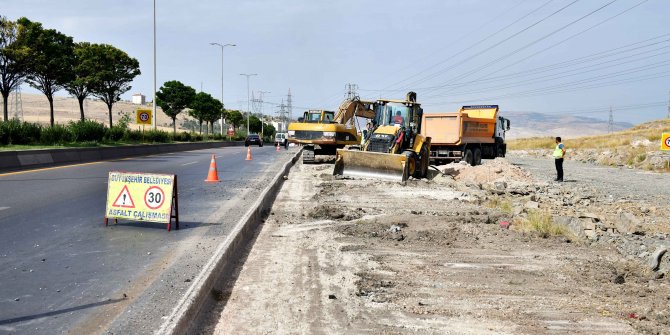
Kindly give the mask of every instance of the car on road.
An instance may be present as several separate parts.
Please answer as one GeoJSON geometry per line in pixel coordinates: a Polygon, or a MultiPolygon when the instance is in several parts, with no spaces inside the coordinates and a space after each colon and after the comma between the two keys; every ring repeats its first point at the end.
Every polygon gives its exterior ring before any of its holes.
{"type": "Polygon", "coordinates": [[[263,142],[259,135],[257,134],[251,134],[247,136],[245,140],[245,146],[249,146],[253,144],[253,145],[257,145],[260,147],[264,146],[263,145],[263,142]]]}
{"type": "Polygon", "coordinates": [[[283,147],[288,148],[288,138],[287,133],[277,133],[275,136],[274,145],[276,146],[280,145],[281,146],[285,146],[283,147]]]}

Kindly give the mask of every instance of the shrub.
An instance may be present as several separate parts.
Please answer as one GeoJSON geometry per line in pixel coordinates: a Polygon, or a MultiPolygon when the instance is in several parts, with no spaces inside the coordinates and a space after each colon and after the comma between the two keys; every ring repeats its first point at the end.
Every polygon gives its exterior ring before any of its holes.
{"type": "Polygon", "coordinates": [[[565,227],[554,223],[552,215],[548,213],[537,211],[530,211],[526,219],[515,220],[515,224],[522,232],[536,233],[541,237],[545,238],[551,236],[565,236],[570,237],[570,235],[565,227]]]}
{"type": "Polygon", "coordinates": [[[145,132],[144,137],[145,141],[155,143],[166,143],[170,141],[170,134],[164,131],[158,130],[150,130],[145,132]]]}
{"type": "Polygon", "coordinates": [[[122,127],[118,126],[113,126],[113,127],[106,129],[105,139],[108,141],[115,142],[119,141],[124,138],[125,132],[126,134],[126,129],[122,127]]]}
{"type": "Polygon", "coordinates": [[[142,140],[143,136],[142,132],[138,130],[130,130],[125,132],[123,138],[125,141],[132,142],[138,142],[142,140]]]}
{"type": "Polygon", "coordinates": [[[187,132],[180,132],[178,133],[177,133],[172,137],[173,141],[186,142],[190,141],[192,136],[191,133],[187,132]]]}
{"type": "Polygon", "coordinates": [[[190,141],[193,142],[199,141],[203,141],[203,135],[195,133],[191,135],[191,137],[190,141]]]}
{"type": "Polygon", "coordinates": [[[73,136],[68,127],[56,124],[52,127],[46,127],[42,129],[40,137],[40,143],[47,145],[51,145],[64,144],[72,141],[73,136]]]}
{"type": "Polygon", "coordinates": [[[89,120],[81,120],[76,122],[70,122],[68,127],[73,136],[73,140],[76,142],[81,142],[88,141],[97,142],[102,141],[106,133],[106,127],[102,124],[95,121],[89,120]]]}

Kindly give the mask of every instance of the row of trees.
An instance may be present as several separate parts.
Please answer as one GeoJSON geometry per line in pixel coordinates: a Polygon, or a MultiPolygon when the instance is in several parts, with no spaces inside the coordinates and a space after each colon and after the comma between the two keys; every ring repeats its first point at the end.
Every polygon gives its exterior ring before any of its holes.
{"type": "Polygon", "coordinates": [[[4,121],[8,120],[8,98],[10,93],[25,82],[42,92],[50,103],[50,125],[54,125],[53,97],[55,92],[64,89],[79,100],[80,118],[85,120],[84,109],[84,100],[90,96],[96,96],[108,106],[110,128],[112,125],[112,105],[120,100],[120,96],[131,89],[130,82],[140,73],[139,62],[123,51],[111,45],[82,42],[74,43],[73,38],[53,29],[45,29],[41,23],[31,21],[24,17],[14,22],[0,15],[0,93],[3,97],[3,109],[4,121]]]}
{"type": "MultiPolygon", "coordinates": [[[[186,110],[190,116],[198,120],[201,133],[203,123],[206,122],[213,133],[214,123],[222,117],[226,119],[228,123],[237,128],[244,123],[245,119],[241,112],[237,110],[226,110],[221,101],[204,92],[196,93],[195,89],[178,81],[169,81],[164,83],[156,94],[156,104],[173,120],[173,133],[176,133],[176,119],[179,114],[186,110]]],[[[258,117],[251,115],[249,119],[249,130],[255,132],[261,132],[262,129],[265,134],[274,135],[275,131],[274,127],[269,124],[264,124],[258,117]]]]}
{"type": "MultiPolygon", "coordinates": [[[[111,45],[82,42],[74,43],[73,38],[53,29],[45,29],[41,23],[31,21],[24,17],[14,22],[0,15],[0,90],[4,103],[3,110],[4,120],[8,121],[8,98],[10,93],[25,82],[42,92],[49,102],[50,114],[50,126],[54,126],[54,114],[53,101],[55,92],[64,89],[78,99],[81,120],[85,120],[84,101],[90,96],[95,96],[107,104],[109,116],[109,128],[113,127],[112,106],[121,99],[121,95],[131,89],[130,82],[140,74],[139,62],[123,51],[111,45]]],[[[243,122],[245,117],[237,110],[225,110],[223,103],[204,92],[196,93],[195,89],[177,81],[167,81],[156,94],[156,105],[161,107],[164,113],[172,119],[174,135],[176,132],[176,117],[183,111],[188,110],[189,115],[198,120],[202,132],[202,123],[207,122],[213,130],[213,123],[223,117],[237,129],[243,122]]],[[[274,129],[271,125],[265,124],[255,116],[250,116],[250,130],[258,132],[262,129],[267,129],[266,134],[274,135],[274,129]]]]}

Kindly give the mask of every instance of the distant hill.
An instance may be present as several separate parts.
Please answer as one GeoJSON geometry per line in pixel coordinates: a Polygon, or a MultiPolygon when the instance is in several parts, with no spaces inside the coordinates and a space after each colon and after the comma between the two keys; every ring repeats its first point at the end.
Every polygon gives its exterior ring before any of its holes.
{"type": "MultiPolygon", "coordinates": [[[[501,114],[511,120],[511,128],[506,137],[511,139],[548,136],[560,136],[564,138],[573,138],[583,136],[606,134],[608,131],[608,121],[595,118],[572,115],[554,115],[539,113],[531,113],[512,112],[501,114]]],[[[633,124],[625,122],[614,122],[614,131],[624,130],[633,127],[633,124]]]]}

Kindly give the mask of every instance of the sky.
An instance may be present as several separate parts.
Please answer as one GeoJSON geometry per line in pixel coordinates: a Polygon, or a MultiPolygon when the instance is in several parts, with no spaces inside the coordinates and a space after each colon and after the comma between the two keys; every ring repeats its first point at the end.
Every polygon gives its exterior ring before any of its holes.
{"type": "MultiPolygon", "coordinates": [[[[409,91],[415,91],[426,112],[455,112],[461,105],[498,104],[503,112],[511,116],[525,112],[536,112],[559,115],[570,114],[606,119],[611,106],[615,120],[636,123],[667,117],[670,91],[670,0],[459,0],[372,1],[368,0],[237,0],[156,0],[157,50],[157,87],[170,80],[176,80],[221,98],[223,69],[223,104],[230,109],[247,110],[247,79],[241,73],[258,74],[249,78],[250,91],[265,91],[263,109],[264,114],[275,114],[291,89],[294,118],[307,109],[336,109],[345,96],[346,84],[355,84],[360,98],[368,100],[379,98],[400,99],[409,91]],[[222,49],[211,42],[237,45],[222,49]]],[[[151,101],[153,85],[153,0],[0,0],[0,14],[14,20],[23,16],[73,37],[75,41],[112,44],[139,60],[142,74],[133,81],[132,89],[122,97],[128,100],[133,93],[143,93],[151,101]]],[[[25,92],[35,91],[24,85],[25,92]]]]}

